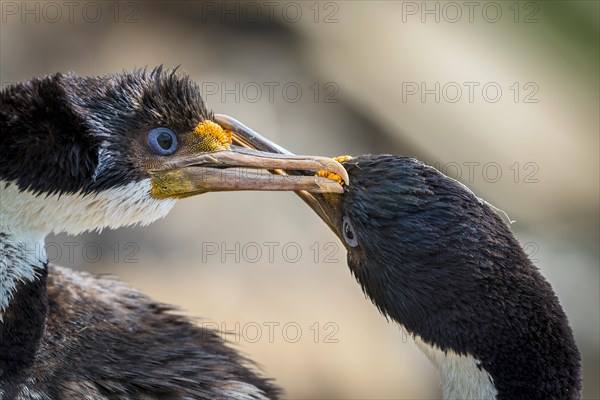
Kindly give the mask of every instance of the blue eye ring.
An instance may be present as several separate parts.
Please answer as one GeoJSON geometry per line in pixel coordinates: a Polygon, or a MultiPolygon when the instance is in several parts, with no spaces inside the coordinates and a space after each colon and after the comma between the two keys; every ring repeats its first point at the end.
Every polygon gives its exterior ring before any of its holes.
{"type": "Polygon", "coordinates": [[[167,156],[172,154],[176,151],[178,146],[176,134],[170,129],[165,127],[160,127],[152,129],[148,133],[148,143],[151,150],[156,154],[163,156],[167,156]]]}

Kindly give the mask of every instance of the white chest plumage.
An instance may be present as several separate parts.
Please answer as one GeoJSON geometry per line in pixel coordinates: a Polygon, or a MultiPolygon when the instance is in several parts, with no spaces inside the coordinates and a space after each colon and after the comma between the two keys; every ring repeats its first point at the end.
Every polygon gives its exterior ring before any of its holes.
{"type": "Polygon", "coordinates": [[[31,231],[42,232],[46,234],[53,232],[57,233],[64,232],[71,234],[78,234],[86,231],[105,228],[115,228],[128,225],[139,224],[145,225],[165,216],[172,208],[175,203],[174,199],[159,200],[150,196],[151,185],[150,178],[94,193],[84,194],[80,193],[66,194],[37,194],[30,191],[21,191],[15,184],[0,181],[0,195],[2,200],[0,204],[1,225],[24,231],[31,231]]]}
{"type": "Polygon", "coordinates": [[[451,400],[458,399],[462,400],[471,399],[483,400],[496,399],[497,391],[494,385],[493,380],[487,371],[479,366],[480,362],[471,356],[465,355],[460,355],[452,351],[444,351],[423,341],[420,337],[415,337],[415,343],[434,365],[437,371],[441,381],[442,391],[444,400],[451,400]]]}
{"type": "Polygon", "coordinates": [[[44,237],[51,232],[66,232],[70,234],[77,234],[94,229],[111,228],[136,224],[145,225],[165,216],[173,207],[175,200],[171,199],[161,200],[152,198],[150,194],[151,184],[148,179],[94,193],[84,194],[80,193],[66,194],[38,194],[27,190],[21,191],[14,183],[0,182],[0,312],[6,308],[19,281],[32,281],[38,268],[42,268],[46,260],[44,245],[44,237]]]}
{"type": "Polygon", "coordinates": [[[31,281],[34,279],[37,269],[42,268],[46,260],[46,253],[44,247],[44,235],[37,233],[30,233],[17,235],[6,228],[0,227],[0,322],[2,319],[2,314],[9,304],[10,300],[18,282],[25,281],[31,281]]]}

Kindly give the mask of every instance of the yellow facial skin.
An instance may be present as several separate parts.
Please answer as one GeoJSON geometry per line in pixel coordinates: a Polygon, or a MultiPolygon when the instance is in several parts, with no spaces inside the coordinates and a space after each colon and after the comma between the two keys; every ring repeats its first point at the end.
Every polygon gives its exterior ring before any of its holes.
{"type": "MultiPolygon", "coordinates": [[[[323,218],[328,218],[324,221],[336,229],[340,228],[337,224],[342,218],[340,211],[341,209],[340,205],[342,200],[342,193],[324,193],[321,195],[322,202],[317,206],[326,209],[323,215],[318,213],[323,218]]],[[[326,170],[320,170],[315,176],[329,179],[339,183],[343,187],[346,183],[342,177],[334,172],[326,170]]],[[[347,155],[334,157],[333,160],[340,163],[352,159],[352,157],[347,155]]]]}
{"type": "Polygon", "coordinates": [[[342,193],[343,189],[340,182],[348,178],[343,167],[338,163],[326,157],[311,156],[279,155],[262,152],[246,148],[242,150],[238,144],[232,146],[236,138],[235,133],[210,120],[203,120],[188,135],[187,143],[175,154],[167,158],[155,157],[160,161],[148,166],[152,181],[151,196],[157,199],[174,198],[178,199],[209,192],[250,190],[275,191],[298,191],[307,190],[312,193],[342,193]],[[276,170],[280,169],[313,171],[327,169],[336,176],[336,180],[308,175],[290,177],[275,175],[254,176],[250,178],[241,172],[246,168],[253,169],[276,170]]]}
{"type": "MultiPolygon", "coordinates": [[[[339,175],[331,171],[323,170],[319,171],[318,172],[318,173],[314,176],[326,178],[337,182],[341,185],[345,185],[344,179],[339,175]]],[[[343,156],[334,157],[333,160],[337,161],[337,162],[341,163],[348,160],[352,158],[351,156],[345,155],[343,156]]]]}
{"type": "Polygon", "coordinates": [[[164,199],[171,198],[180,199],[193,196],[197,191],[192,182],[179,170],[175,170],[171,171],[167,171],[163,173],[156,174],[152,179],[151,196],[156,199],[164,199]]]}
{"type": "MultiPolygon", "coordinates": [[[[180,170],[173,170],[157,174],[153,177],[151,193],[153,197],[158,199],[175,198],[184,198],[192,196],[200,192],[193,182],[189,181],[187,176],[180,170]]],[[[206,119],[197,125],[193,132],[199,141],[193,145],[194,150],[198,152],[207,153],[222,150],[229,150],[232,143],[233,134],[214,122],[206,119]]]]}
{"type": "Polygon", "coordinates": [[[231,147],[233,134],[211,120],[204,120],[194,128],[194,133],[200,140],[196,146],[198,151],[205,152],[210,152],[220,150],[226,150],[231,147]]]}

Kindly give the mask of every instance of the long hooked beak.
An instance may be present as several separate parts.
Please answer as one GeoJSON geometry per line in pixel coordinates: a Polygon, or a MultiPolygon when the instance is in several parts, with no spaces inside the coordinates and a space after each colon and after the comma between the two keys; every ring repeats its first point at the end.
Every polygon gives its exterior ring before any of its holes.
{"type": "MultiPolygon", "coordinates": [[[[152,195],[156,198],[183,198],[207,192],[251,190],[268,191],[304,191],[314,193],[343,193],[344,190],[340,183],[328,178],[315,176],[315,171],[324,170],[332,171],[347,179],[348,175],[343,166],[338,162],[329,158],[316,156],[302,156],[260,151],[246,144],[238,133],[230,132],[230,142],[213,151],[206,151],[173,157],[156,169],[149,171],[152,177],[152,195]],[[305,174],[274,174],[264,173],[264,170],[277,171],[305,171],[305,174]]],[[[206,121],[198,126],[204,129],[230,130],[227,123],[220,126],[219,121],[206,121]]],[[[214,133],[201,133],[202,137],[215,137],[214,133]]],[[[237,130],[242,125],[238,123],[237,130]]]]}
{"type": "MultiPolygon", "coordinates": [[[[224,128],[233,132],[233,141],[237,146],[244,147],[248,149],[257,149],[261,151],[288,156],[294,156],[294,154],[281,146],[275,143],[233,118],[229,116],[221,114],[214,114],[214,121],[224,128]]],[[[327,224],[336,233],[336,228],[318,198],[306,190],[298,190],[294,192],[327,224]]],[[[349,175],[342,165],[332,159],[335,164],[331,164],[341,167],[334,171],[328,167],[326,169],[334,172],[341,176],[346,184],[350,184],[349,175]]],[[[291,175],[290,172],[282,169],[273,169],[272,172],[278,175],[285,176],[298,176],[296,175],[291,175]]]]}

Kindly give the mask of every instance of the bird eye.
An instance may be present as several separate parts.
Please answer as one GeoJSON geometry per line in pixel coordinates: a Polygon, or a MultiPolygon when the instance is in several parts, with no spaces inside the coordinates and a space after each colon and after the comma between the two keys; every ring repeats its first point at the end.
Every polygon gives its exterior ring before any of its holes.
{"type": "Polygon", "coordinates": [[[354,227],[347,216],[343,218],[342,229],[344,239],[349,246],[353,247],[357,247],[358,245],[358,239],[354,227]]]}
{"type": "Polygon", "coordinates": [[[159,155],[165,156],[173,154],[177,148],[177,138],[175,134],[170,128],[161,127],[150,130],[148,134],[148,142],[150,147],[153,152],[159,155]]]}

